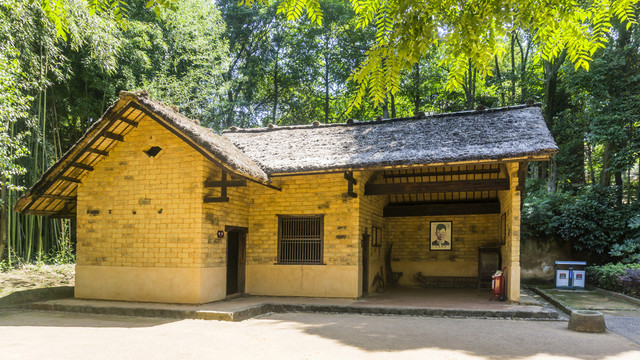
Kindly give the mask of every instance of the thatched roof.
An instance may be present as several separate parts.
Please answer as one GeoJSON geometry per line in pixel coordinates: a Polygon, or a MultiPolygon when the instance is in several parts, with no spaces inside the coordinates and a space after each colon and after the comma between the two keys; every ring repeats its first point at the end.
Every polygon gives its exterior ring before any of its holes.
{"type": "Polygon", "coordinates": [[[48,169],[36,183],[16,203],[14,210],[25,213],[54,216],[72,216],[75,210],[78,183],[118,144],[118,137],[124,139],[129,132],[135,128],[140,120],[145,117],[153,119],[188,143],[207,158],[224,168],[234,175],[267,185],[269,181],[267,174],[229,141],[207,128],[200,126],[198,120],[192,120],[178,113],[177,109],[171,108],[159,102],[151,100],[146,92],[124,92],[120,92],[120,99],[113,104],[58,161],[48,169]]]}
{"type": "Polygon", "coordinates": [[[51,167],[31,189],[18,200],[15,207],[16,211],[33,214],[68,217],[73,216],[76,210],[77,185],[121,141],[126,141],[126,135],[135,128],[142,118],[151,118],[183,140],[208,159],[235,176],[270,186],[270,175],[335,170],[345,170],[418,165],[424,165],[488,160],[543,159],[556,152],[557,148],[542,118],[539,106],[523,106],[446,114],[415,118],[407,118],[325,125],[318,124],[297,126],[225,130],[221,136],[178,113],[177,109],[171,108],[149,98],[147,92],[121,92],[120,97],[65,155],[51,167]]]}
{"type": "Polygon", "coordinates": [[[122,91],[119,98],[133,98],[141,104],[177,128],[184,135],[212,154],[216,158],[220,160],[225,164],[229,165],[232,171],[260,181],[265,183],[269,182],[267,174],[242,152],[237,148],[228,140],[217,134],[211,129],[200,126],[199,121],[190,119],[182,115],[176,110],[156,101],[150,100],[146,92],[139,92],[135,93],[122,91]]]}
{"type": "Polygon", "coordinates": [[[362,169],[389,166],[423,165],[481,160],[500,160],[527,157],[549,157],[558,149],[543,119],[539,105],[521,106],[443,114],[417,118],[405,118],[341,124],[292,126],[251,129],[227,129],[222,134],[270,175],[276,174],[319,171],[323,170],[362,169]]]}

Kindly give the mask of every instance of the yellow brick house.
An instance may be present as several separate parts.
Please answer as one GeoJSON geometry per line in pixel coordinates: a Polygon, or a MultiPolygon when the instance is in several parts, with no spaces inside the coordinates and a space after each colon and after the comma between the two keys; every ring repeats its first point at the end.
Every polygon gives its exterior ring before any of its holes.
{"type": "Polygon", "coordinates": [[[414,273],[431,280],[452,279],[456,282],[476,281],[482,271],[479,260],[483,249],[496,249],[506,273],[508,299],[518,301],[520,284],[520,192],[525,185],[527,162],[547,160],[558,150],[536,105],[362,122],[350,120],[342,124],[319,124],[251,129],[230,128],[219,135],[142,93],[121,92],[120,98],[84,135],[16,204],[15,210],[30,214],[76,218],[77,228],[76,298],[204,304],[238,293],[261,295],[356,298],[366,295],[376,274],[389,277],[387,264],[400,274],[399,285],[415,286],[414,273]],[[442,243],[438,233],[446,233],[442,243]]]}

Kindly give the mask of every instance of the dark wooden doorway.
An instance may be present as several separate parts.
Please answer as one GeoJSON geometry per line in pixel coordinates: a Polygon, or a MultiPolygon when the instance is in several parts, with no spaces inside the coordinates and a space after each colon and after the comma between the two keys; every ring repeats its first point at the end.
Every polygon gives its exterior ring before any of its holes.
{"type": "Polygon", "coordinates": [[[365,228],[365,232],[362,235],[362,241],[361,239],[362,247],[362,296],[368,295],[369,264],[369,242],[370,236],[365,228]]]}
{"type": "Polygon", "coordinates": [[[245,292],[245,274],[246,252],[246,236],[244,231],[232,230],[227,233],[227,290],[226,292],[227,296],[235,294],[240,294],[245,292]]]}

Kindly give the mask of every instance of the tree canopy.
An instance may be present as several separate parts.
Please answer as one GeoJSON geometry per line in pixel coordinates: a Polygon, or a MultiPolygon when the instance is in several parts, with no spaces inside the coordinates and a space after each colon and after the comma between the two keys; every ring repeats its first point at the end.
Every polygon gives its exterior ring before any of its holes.
{"type": "MultiPolygon", "coordinates": [[[[470,64],[483,79],[494,72],[494,57],[505,52],[503,39],[514,31],[523,30],[531,34],[539,47],[539,55],[546,61],[556,59],[566,48],[566,57],[578,68],[588,69],[593,54],[607,42],[606,34],[610,31],[612,19],[616,18],[630,25],[635,22],[634,6],[638,0],[604,0],[577,2],[573,0],[542,1],[538,0],[467,0],[463,1],[447,0],[351,0],[359,27],[374,26],[376,31],[375,41],[368,51],[366,59],[351,77],[358,85],[358,91],[355,96],[355,104],[359,105],[368,91],[375,104],[384,101],[388,92],[394,93],[399,89],[401,71],[411,68],[431,46],[438,43],[444,48],[441,63],[449,68],[447,87],[450,91],[461,86],[470,64]]],[[[299,19],[304,11],[312,22],[321,24],[323,18],[319,0],[242,0],[245,5],[278,3],[278,12],[285,14],[288,20],[299,19]]]]}
{"type": "MultiPolygon", "coordinates": [[[[449,68],[446,86],[449,91],[460,88],[464,83],[470,65],[481,79],[495,72],[494,58],[505,52],[503,39],[518,30],[527,31],[538,46],[537,55],[548,62],[557,58],[564,52],[576,68],[588,69],[595,51],[604,46],[614,18],[630,25],[636,22],[634,7],[639,0],[590,0],[579,2],[572,0],[463,0],[349,0],[357,18],[357,26],[363,28],[371,26],[375,29],[375,40],[366,53],[366,59],[350,77],[357,85],[353,105],[360,106],[367,95],[376,104],[384,102],[388,93],[395,94],[400,87],[401,73],[411,68],[432,45],[439,44],[444,48],[441,64],[449,68]]],[[[304,12],[312,23],[321,26],[325,16],[320,0],[239,0],[244,5],[277,5],[277,11],[291,21],[300,19],[304,12]]],[[[97,11],[111,15],[123,26],[127,25],[128,8],[125,0],[86,0],[92,14],[97,11]]],[[[45,12],[55,25],[59,36],[66,37],[67,27],[67,0],[39,0],[45,12]]],[[[175,9],[180,0],[145,0],[147,8],[152,8],[159,17],[163,9],[175,9]]]]}

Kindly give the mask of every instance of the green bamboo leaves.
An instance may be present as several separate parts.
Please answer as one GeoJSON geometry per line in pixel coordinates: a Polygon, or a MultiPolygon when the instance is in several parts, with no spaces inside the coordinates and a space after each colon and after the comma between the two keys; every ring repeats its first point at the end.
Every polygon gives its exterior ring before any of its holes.
{"type": "MultiPolygon", "coordinates": [[[[480,78],[492,75],[494,58],[504,52],[503,46],[505,38],[519,29],[535,34],[534,40],[541,50],[536,55],[547,61],[557,58],[566,49],[568,58],[576,68],[588,69],[594,53],[608,41],[606,35],[610,30],[613,17],[625,22],[627,27],[636,23],[635,7],[639,0],[595,0],[578,2],[574,0],[438,0],[349,0],[358,18],[358,27],[373,26],[376,30],[376,41],[367,53],[367,59],[354,73],[351,78],[357,85],[358,89],[354,97],[353,105],[357,107],[367,98],[377,104],[383,101],[389,93],[394,94],[398,89],[398,82],[401,72],[409,69],[429,47],[435,44],[444,48],[445,57],[440,64],[448,69],[447,90],[452,91],[460,88],[470,65],[477,70],[480,78]]],[[[298,20],[305,9],[311,21],[318,23],[322,18],[316,1],[290,0],[280,0],[279,12],[285,14],[288,20],[298,20]]],[[[244,5],[267,4],[272,0],[240,0],[244,5]]]]}

